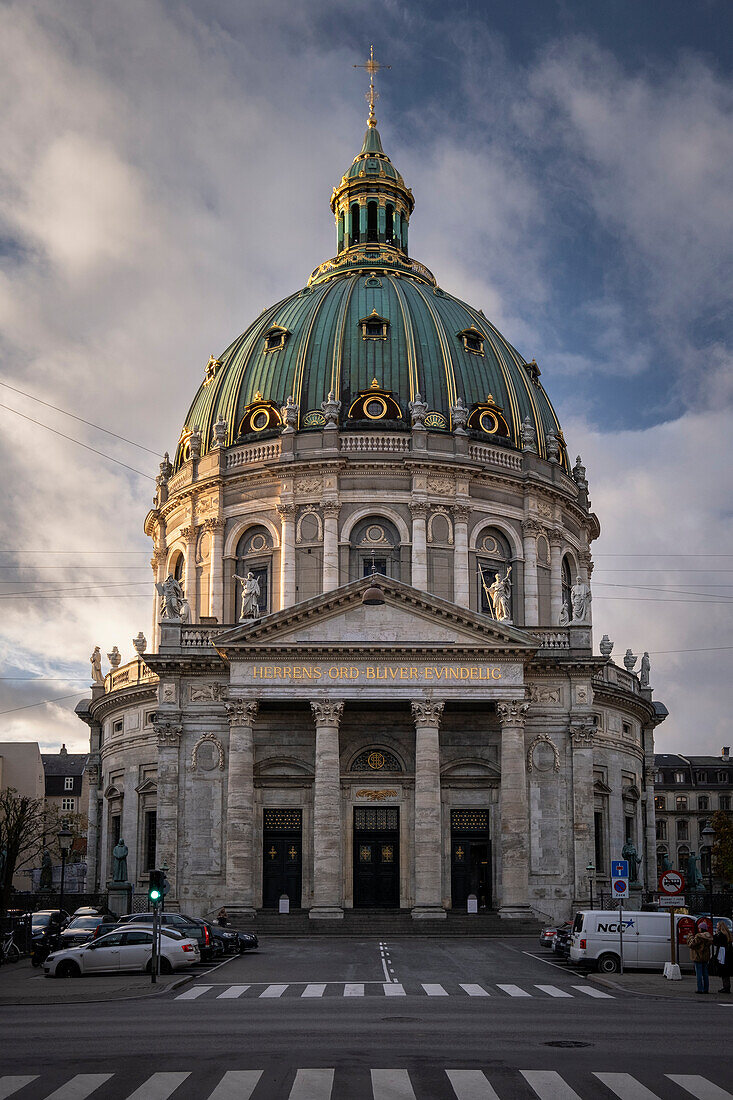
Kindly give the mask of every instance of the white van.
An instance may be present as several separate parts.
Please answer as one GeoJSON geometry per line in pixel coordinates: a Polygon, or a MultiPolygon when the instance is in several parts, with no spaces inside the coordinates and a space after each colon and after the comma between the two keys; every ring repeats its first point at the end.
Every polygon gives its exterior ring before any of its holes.
{"type": "MultiPolygon", "coordinates": [[[[601,972],[611,974],[620,971],[621,945],[618,911],[588,910],[576,913],[570,940],[570,962],[595,966],[601,972]]],[[[669,913],[628,911],[622,912],[623,926],[623,964],[625,969],[648,968],[662,969],[665,963],[671,961],[671,922],[669,913]]],[[[676,959],[681,966],[691,966],[689,950],[685,945],[679,945],[676,959]]],[[[682,915],[678,913],[675,917],[675,927],[682,915]]]]}

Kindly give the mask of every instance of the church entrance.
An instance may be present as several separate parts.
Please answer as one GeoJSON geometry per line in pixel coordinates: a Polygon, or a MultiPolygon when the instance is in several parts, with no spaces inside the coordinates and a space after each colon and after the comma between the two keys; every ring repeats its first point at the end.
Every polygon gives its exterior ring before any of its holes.
{"type": "Polygon", "coordinates": [[[299,908],[301,904],[302,874],[302,812],[298,809],[265,809],[263,813],[263,907],[277,909],[282,893],[288,896],[291,908],[299,908]]]}
{"type": "Polygon", "coordinates": [[[453,909],[466,909],[469,894],[476,895],[480,909],[491,908],[491,848],[487,810],[451,810],[451,896],[453,909]]]}
{"type": "Polygon", "coordinates": [[[354,849],[354,868],[353,879],[355,908],[399,908],[399,807],[355,807],[353,843],[354,849]]]}

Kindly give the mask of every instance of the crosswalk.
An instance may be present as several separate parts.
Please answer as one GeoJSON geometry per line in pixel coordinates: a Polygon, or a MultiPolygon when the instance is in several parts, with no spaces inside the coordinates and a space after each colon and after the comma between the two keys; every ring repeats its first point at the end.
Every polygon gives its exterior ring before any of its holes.
{"type": "Polygon", "coordinates": [[[564,999],[576,997],[597,1000],[614,999],[613,995],[605,992],[588,983],[563,987],[546,984],[520,986],[515,984],[463,983],[458,984],[381,982],[356,983],[332,982],[310,983],[256,983],[231,985],[217,984],[197,984],[174,997],[176,1001],[195,1001],[201,998],[221,1000],[298,998],[312,1000],[337,997],[359,998],[370,997],[387,997],[391,998],[413,996],[440,998],[455,996],[466,998],[507,998],[522,999],[537,998],[564,999]]]}
{"type": "Polygon", "coordinates": [[[385,1068],[351,1070],[317,1067],[292,1070],[284,1074],[260,1069],[229,1070],[204,1084],[195,1071],[157,1072],[136,1084],[120,1074],[102,1073],[77,1074],[65,1081],[47,1083],[38,1075],[0,1076],[0,1099],[37,1100],[136,1100],[242,1100],[336,1100],[347,1096],[352,1100],[434,1100],[435,1095],[463,1100],[513,1100],[518,1097],[534,1100],[685,1100],[733,1100],[733,1093],[709,1078],[697,1074],[650,1073],[643,1081],[626,1072],[584,1071],[566,1075],[553,1070],[484,1071],[480,1069],[446,1068],[431,1071],[385,1068]]]}

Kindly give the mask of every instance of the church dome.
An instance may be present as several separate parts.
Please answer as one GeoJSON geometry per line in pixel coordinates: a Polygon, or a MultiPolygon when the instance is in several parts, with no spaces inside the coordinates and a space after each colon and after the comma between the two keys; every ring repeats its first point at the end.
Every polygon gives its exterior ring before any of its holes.
{"type": "Polygon", "coordinates": [[[536,362],[528,363],[479,310],[439,287],[431,271],[408,255],[408,223],[415,203],[411,193],[385,153],[372,113],[361,150],[330,198],[337,226],[338,254],[316,267],[306,286],[265,310],[219,356],[208,361],[203,382],[187,414],[176,454],[176,469],[188,458],[191,432],[200,430],[202,455],[215,446],[214,424],[226,422],[225,445],[265,438],[283,429],[282,406],[291,398],[297,409],[294,425],[297,431],[319,431],[326,423],[321,407],[331,393],[340,404],[339,429],[406,431],[411,427],[410,403],[420,397],[427,406],[425,425],[430,432],[452,432],[455,406],[468,409],[468,433],[474,438],[522,450],[522,425],[529,419],[540,457],[548,457],[548,432],[555,438],[549,445],[569,472],[563,436],[554,411],[540,380],[536,362]]]}

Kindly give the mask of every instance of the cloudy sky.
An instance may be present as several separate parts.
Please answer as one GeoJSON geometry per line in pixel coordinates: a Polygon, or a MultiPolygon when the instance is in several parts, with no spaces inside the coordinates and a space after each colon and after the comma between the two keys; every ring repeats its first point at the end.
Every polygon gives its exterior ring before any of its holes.
{"type": "Polygon", "coordinates": [[[528,359],[536,357],[573,453],[582,453],[604,534],[594,546],[595,639],[608,632],[619,662],[626,648],[651,651],[654,693],[672,713],[657,735],[657,750],[713,754],[732,741],[733,540],[731,316],[731,10],[725,0],[607,0],[603,5],[571,0],[467,0],[446,5],[423,0],[64,0],[6,0],[0,8],[0,469],[0,740],[38,740],[45,750],[86,747],[85,729],[72,713],[87,684],[92,646],[132,656],[131,638],[151,620],[150,547],[142,532],[160,452],[173,449],[208,356],[221,351],[267,305],[303,285],[313,267],[335,251],[329,193],[360,147],[366,114],[363,62],[370,44],[391,69],[380,78],[379,124],[385,147],[416,195],[410,249],[446,287],[484,311],[528,359]],[[126,442],[57,412],[45,401],[130,440],[126,442]]]}

